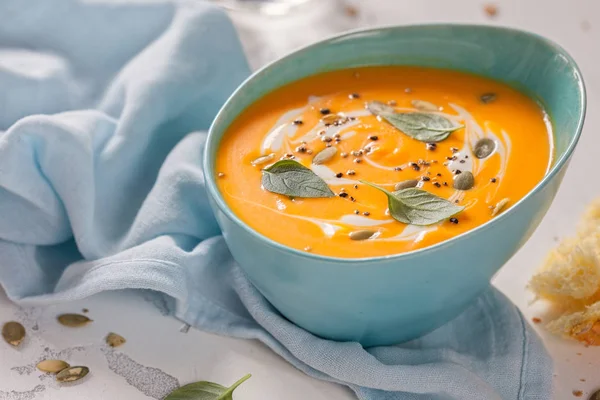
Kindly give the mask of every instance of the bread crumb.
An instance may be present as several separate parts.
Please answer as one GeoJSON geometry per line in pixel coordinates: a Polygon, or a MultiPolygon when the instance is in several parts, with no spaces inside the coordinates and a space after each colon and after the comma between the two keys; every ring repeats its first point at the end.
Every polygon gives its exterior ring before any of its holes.
{"type": "Polygon", "coordinates": [[[532,320],[533,323],[538,324],[542,322],[542,320],[541,319],[537,317],[533,317],[532,320]]]}
{"type": "Polygon", "coordinates": [[[493,18],[497,16],[498,12],[498,7],[494,4],[489,3],[491,4],[487,4],[484,6],[484,10],[488,17],[493,18]]]}
{"type": "Polygon", "coordinates": [[[352,5],[348,4],[347,3],[344,7],[344,11],[347,16],[352,18],[356,18],[358,16],[359,12],[358,8],[352,5]]]}
{"type": "Polygon", "coordinates": [[[586,382],[586,379],[582,378],[579,380],[582,382],[586,382]]]}
{"type": "Polygon", "coordinates": [[[580,390],[573,390],[573,392],[572,392],[575,397],[581,397],[583,396],[583,392],[580,390]]]}

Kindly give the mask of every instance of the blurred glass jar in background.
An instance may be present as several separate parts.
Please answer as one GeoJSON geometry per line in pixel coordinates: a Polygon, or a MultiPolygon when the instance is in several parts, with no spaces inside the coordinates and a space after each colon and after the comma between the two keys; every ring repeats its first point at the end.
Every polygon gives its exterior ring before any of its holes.
{"type": "Polygon", "coordinates": [[[290,12],[295,8],[299,6],[305,5],[308,3],[316,2],[318,0],[212,0],[216,3],[228,9],[243,11],[251,11],[261,13],[267,15],[284,15],[290,12]]]}

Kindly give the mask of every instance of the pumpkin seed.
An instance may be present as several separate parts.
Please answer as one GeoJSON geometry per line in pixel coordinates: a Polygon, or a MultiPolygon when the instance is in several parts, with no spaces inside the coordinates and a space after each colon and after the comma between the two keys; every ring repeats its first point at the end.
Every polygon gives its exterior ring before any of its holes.
{"type": "Polygon", "coordinates": [[[360,241],[370,239],[376,232],[377,231],[367,230],[361,230],[357,231],[354,231],[349,234],[350,239],[353,240],[360,241]]]}
{"type": "Polygon", "coordinates": [[[2,331],[2,336],[6,342],[14,347],[16,347],[20,345],[24,339],[26,334],[25,328],[19,322],[11,321],[4,324],[2,331]]]}
{"type": "Polygon", "coordinates": [[[37,368],[41,371],[49,373],[57,373],[71,366],[67,362],[60,360],[48,359],[50,360],[43,360],[37,364],[37,368]]]}
{"type": "Polygon", "coordinates": [[[492,211],[492,216],[494,216],[498,214],[503,210],[510,200],[508,199],[510,198],[504,198],[498,202],[495,206],[492,211]]]}
{"type": "Polygon", "coordinates": [[[56,380],[63,383],[67,382],[71,382],[79,380],[85,377],[89,372],[89,368],[84,366],[74,366],[76,367],[71,367],[64,369],[57,373],[56,380]]]}
{"type": "Polygon", "coordinates": [[[337,114],[327,114],[321,118],[321,121],[325,124],[333,124],[341,120],[343,117],[337,114]]]}
{"type": "Polygon", "coordinates": [[[425,111],[430,112],[434,111],[439,111],[439,108],[434,104],[430,102],[421,100],[412,100],[411,103],[413,107],[421,111],[425,111]]]}
{"type": "Polygon", "coordinates": [[[395,184],[394,190],[397,191],[404,189],[416,187],[419,181],[416,179],[409,179],[411,180],[406,180],[395,184]]]}
{"type": "Polygon", "coordinates": [[[251,164],[254,166],[261,165],[271,161],[275,158],[275,153],[271,153],[271,154],[261,156],[251,161],[251,164]]]}
{"type": "Polygon", "coordinates": [[[78,314],[62,314],[57,317],[58,320],[62,325],[70,327],[82,327],[93,321],[86,316],[78,314]]]}
{"type": "Polygon", "coordinates": [[[495,141],[489,138],[481,138],[475,145],[473,151],[474,155],[479,159],[483,159],[491,155],[494,151],[496,147],[495,141]]]}
{"type": "Polygon", "coordinates": [[[588,400],[600,400],[600,390],[598,390],[591,394],[588,400]]]}
{"type": "Polygon", "coordinates": [[[333,158],[333,157],[337,152],[337,148],[333,147],[328,147],[316,154],[313,158],[312,163],[318,165],[323,164],[327,162],[333,158]]]}
{"type": "Polygon", "coordinates": [[[484,93],[484,94],[480,96],[480,100],[483,104],[487,104],[492,102],[495,101],[496,97],[497,97],[495,93],[484,93]]]}
{"type": "Polygon", "coordinates": [[[474,178],[473,174],[469,171],[465,171],[455,176],[453,184],[454,189],[461,190],[467,190],[471,189],[474,185],[474,178]]]}
{"type": "Polygon", "coordinates": [[[111,347],[118,347],[122,345],[126,342],[126,339],[120,335],[112,332],[107,335],[106,339],[105,339],[107,344],[111,347]]]}

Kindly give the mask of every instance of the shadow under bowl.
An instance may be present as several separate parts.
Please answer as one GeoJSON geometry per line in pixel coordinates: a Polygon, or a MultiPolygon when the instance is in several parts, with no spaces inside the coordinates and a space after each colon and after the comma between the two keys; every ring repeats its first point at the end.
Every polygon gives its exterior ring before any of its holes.
{"type": "Polygon", "coordinates": [[[582,129],[585,113],[585,89],[579,69],[573,60],[562,48],[542,37],[522,31],[498,27],[440,24],[378,28],[347,33],[301,49],[259,70],[242,84],[224,105],[211,127],[204,154],[204,167],[209,195],[219,224],[233,256],[260,292],[287,318],[299,326],[321,337],[343,341],[357,341],[366,346],[393,344],[416,338],[440,326],[458,315],[487,287],[493,275],[527,240],[539,224],[554,198],[582,129]],[[535,188],[507,211],[485,224],[442,243],[412,252],[382,257],[347,259],[315,255],[289,248],[259,234],[239,219],[226,204],[215,183],[215,159],[220,140],[232,121],[251,104],[266,94],[291,82],[317,73],[353,67],[382,65],[404,65],[446,68],[473,73],[504,82],[521,90],[540,102],[551,117],[554,131],[554,160],[551,169],[535,188]]]}

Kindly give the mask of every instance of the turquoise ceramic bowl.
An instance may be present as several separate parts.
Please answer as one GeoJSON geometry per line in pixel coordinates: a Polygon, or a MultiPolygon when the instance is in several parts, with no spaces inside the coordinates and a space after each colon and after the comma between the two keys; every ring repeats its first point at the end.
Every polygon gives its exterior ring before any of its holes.
{"type": "Polygon", "coordinates": [[[448,25],[423,25],[372,29],[347,33],[301,49],[261,69],[244,82],[224,105],[211,127],[204,158],[207,186],[218,222],[234,257],[260,292],[286,317],[301,327],[321,337],[344,341],[358,341],[366,346],[396,343],[415,338],[447,322],[467,307],[489,284],[491,277],[526,241],[537,227],[554,198],[582,129],[585,111],[585,91],[580,71],[570,56],[559,46],[539,36],[516,30],[484,26],[448,25]],[[234,119],[248,106],[267,93],[288,83],[316,73],[352,67],[373,65],[412,65],[447,68],[479,74],[516,86],[540,101],[551,116],[554,128],[555,159],[551,170],[531,192],[503,214],[480,227],[437,245],[404,254],[356,259],[345,259],[315,255],[289,248],[260,235],[234,215],[220,194],[215,183],[215,155],[223,134],[234,119]]]}

